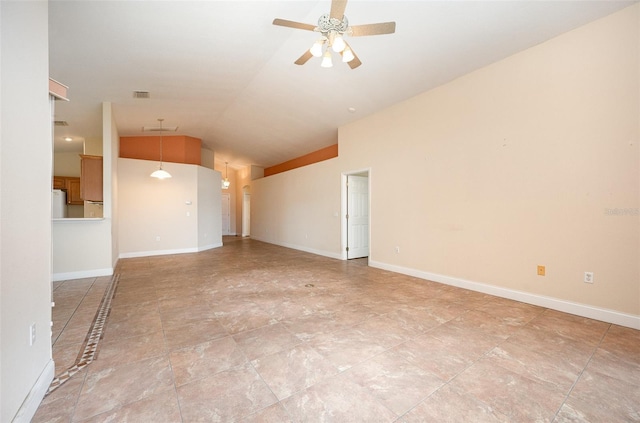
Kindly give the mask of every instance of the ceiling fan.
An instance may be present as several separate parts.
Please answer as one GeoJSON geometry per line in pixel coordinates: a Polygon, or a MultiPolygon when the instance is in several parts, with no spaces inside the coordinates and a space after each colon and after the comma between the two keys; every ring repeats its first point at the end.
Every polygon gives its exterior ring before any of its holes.
{"type": "Polygon", "coordinates": [[[332,62],[331,50],[341,55],[342,61],[347,63],[352,70],[363,64],[344,39],[344,35],[353,37],[374,35],[391,34],[395,32],[396,22],[389,22],[350,26],[344,13],[348,0],[332,0],[330,12],[319,17],[317,26],[277,18],[273,20],[274,25],[319,32],[321,36],[310,49],[297,59],[294,63],[298,65],[303,65],[312,57],[323,57],[321,67],[332,67],[332,62]]]}

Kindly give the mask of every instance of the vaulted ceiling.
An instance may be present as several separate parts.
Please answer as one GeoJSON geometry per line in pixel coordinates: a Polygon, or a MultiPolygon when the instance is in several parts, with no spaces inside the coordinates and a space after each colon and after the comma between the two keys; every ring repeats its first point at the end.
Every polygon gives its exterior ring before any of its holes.
{"type": "Polygon", "coordinates": [[[354,71],[335,57],[333,68],[320,68],[320,59],[313,58],[302,67],[293,63],[318,37],[316,33],[271,25],[274,17],[314,24],[322,14],[330,12],[330,0],[319,1],[61,1],[49,1],[50,76],[69,87],[70,102],[57,102],[55,119],[68,122],[69,126],[55,128],[56,151],[78,148],[79,143],[62,141],[65,136],[78,140],[101,140],[101,103],[111,101],[119,135],[141,135],[143,126],[157,126],[157,118],[164,118],[164,126],[178,126],[176,133],[201,138],[205,147],[216,151],[216,159],[237,167],[249,164],[270,166],[336,143],[338,127],[418,94],[634,3],[629,1],[455,1],[350,0],[345,11],[351,25],[390,21],[396,21],[396,34],[347,38],[363,64],[354,71]],[[149,99],[134,98],[133,91],[149,91],[149,99]]]}

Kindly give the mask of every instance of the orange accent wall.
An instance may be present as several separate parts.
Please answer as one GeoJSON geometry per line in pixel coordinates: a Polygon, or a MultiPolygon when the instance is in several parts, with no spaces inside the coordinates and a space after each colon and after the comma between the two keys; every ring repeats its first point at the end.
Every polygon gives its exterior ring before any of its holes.
{"type": "MultiPolygon", "coordinates": [[[[201,165],[201,140],[192,136],[162,136],[162,160],[165,162],[170,162],[201,165]]],[[[120,158],[128,158],[156,161],[160,161],[160,136],[124,136],[120,138],[120,158]]]]}
{"type": "Polygon", "coordinates": [[[338,157],[338,143],[330,146],[285,162],[264,169],[264,177],[269,176],[315,163],[333,158],[338,157]]]}

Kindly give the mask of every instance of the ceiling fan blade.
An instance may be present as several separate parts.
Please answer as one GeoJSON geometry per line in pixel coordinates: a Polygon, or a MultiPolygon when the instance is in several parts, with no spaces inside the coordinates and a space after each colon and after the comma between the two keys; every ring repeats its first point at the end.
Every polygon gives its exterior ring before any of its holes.
{"type": "Polygon", "coordinates": [[[305,30],[314,31],[315,27],[314,25],[303,23],[276,18],[273,22],[273,25],[288,27],[296,29],[300,29],[305,30]]]}
{"type": "Polygon", "coordinates": [[[307,50],[304,54],[297,59],[294,63],[298,65],[303,65],[313,56],[309,50],[307,50]]]}
{"type": "MultiPolygon", "coordinates": [[[[354,57],[351,61],[347,62],[351,69],[354,69],[360,66],[362,63],[358,57],[357,56],[354,50],[345,42],[345,44],[351,51],[354,57]]],[[[340,53],[341,57],[343,56],[344,51],[340,53]]]]}
{"type": "Polygon", "coordinates": [[[334,18],[338,19],[342,21],[347,3],[347,0],[332,0],[331,8],[330,13],[330,18],[334,18]]]}
{"type": "Polygon", "coordinates": [[[380,35],[387,34],[391,34],[395,32],[396,22],[385,22],[383,23],[378,23],[361,25],[351,26],[349,29],[349,35],[354,37],[361,36],[380,35]]]}

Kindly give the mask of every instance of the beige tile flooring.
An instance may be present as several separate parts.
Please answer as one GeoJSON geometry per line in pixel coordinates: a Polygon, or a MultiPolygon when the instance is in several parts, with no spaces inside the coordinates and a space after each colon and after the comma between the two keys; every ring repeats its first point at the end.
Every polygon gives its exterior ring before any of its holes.
{"type": "MultiPolygon", "coordinates": [[[[343,262],[246,239],[230,237],[224,239],[224,247],[196,254],[125,259],[118,263],[119,282],[96,361],[44,399],[33,422],[475,422],[483,421],[627,422],[640,420],[640,331],[630,329],[368,267],[365,260],[343,262]]],[[[54,292],[54,355],[57,370],[73,363],[110,277],[57,283],[54,292]]]]}

